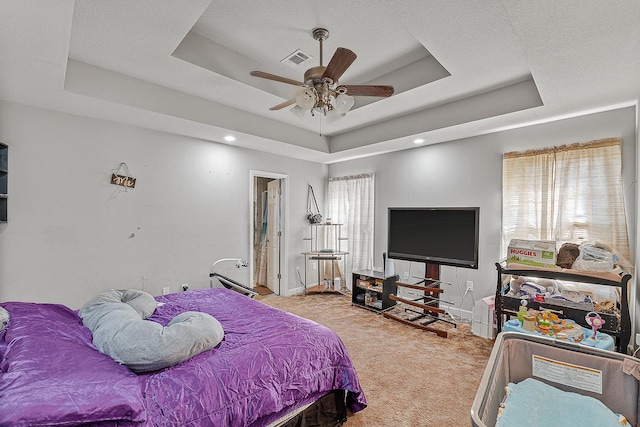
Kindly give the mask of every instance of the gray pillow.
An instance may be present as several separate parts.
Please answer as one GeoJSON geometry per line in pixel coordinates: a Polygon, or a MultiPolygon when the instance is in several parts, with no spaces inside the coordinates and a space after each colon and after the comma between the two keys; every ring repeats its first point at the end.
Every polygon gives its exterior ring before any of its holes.
{"type": "Polygon", "coordinates": [[[92,331],[94,345],[102,352],[108,355],[118,362],[127,366],[134,372],[147,372],[165,368],[187,360],[193,356],[216,346],[224,338],[224,332],[219,322],[209,314],[198,312],[184,312],[173,318],[166,327],[152,321],[143,320],[154,312],[156,303],[150,294],[137,290],[110,290],[99,295],[84,306],[79,313],[84,325],[92,331]]]}
{"type": "Polygon", "coordinates": [[[0,308],[0,331],[2,331],[8,323],[10,319],[10,317],[9,313],[5,308],[1,307],[0,308]]]}
{"type": "Polygon", "coordinates": [[[144,319],[146,319],[152,315],[157,305],[156,301],[152,295],[143,291],[133,289],[123,290],[122,301],[123,302],[129,305],[144,319]]]}

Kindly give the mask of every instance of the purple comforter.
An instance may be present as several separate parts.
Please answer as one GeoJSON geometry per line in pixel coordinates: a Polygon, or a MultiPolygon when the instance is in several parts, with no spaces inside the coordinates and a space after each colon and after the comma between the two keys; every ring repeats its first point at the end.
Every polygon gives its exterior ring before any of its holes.
{"type": "Polygon", "coordinates": [[[11,320],[6,329],[0,333],[0,425],[74,425],[85,423],[111,425],[250,426],[255,427],[268,424],[293,409],[316,399],[334,389],[348,390],[347,403],[352,412],[366,408],[366,401],[351,361],[342,342],[337,335],[324,326],[271,307],[227,289],[207,289],[163,296],[156,299],[165,304],[157,308],[150,320],[166,325],[175,315],[184,311],[202,311],[212,315],[224,326],[225,338],[218,346],[175,366],[149,374],[137,375],[96,350],[91,341],[91,334],[74,311],[61,305],[11,302],[0,304],[10,312],[11,320]]]}

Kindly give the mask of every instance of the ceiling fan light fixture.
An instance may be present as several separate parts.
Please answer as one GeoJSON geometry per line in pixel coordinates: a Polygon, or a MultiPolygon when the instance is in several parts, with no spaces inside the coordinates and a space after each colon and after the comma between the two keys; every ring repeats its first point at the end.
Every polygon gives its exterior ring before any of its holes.
{"type": "Polygon", "coordinates": [[[250,75],[257,77],[279,82],[294,85],[299,87],[294,97],[270,108],[270,110],[278,110],[296,104],[290,111],[302,118],[318,114],[333,119],[343,117],[354,105],[354,96],[365,96],[388,97],[392,95],[394,91],[392,86],[375,85],[352,85],[340,86],[339,81],[341,77],[356,59],[356,54],[347,48],[338,47],[327,65],[323,65],[323,41],[329,37],[328,29],[317,27],[312,32],[314,39],[319,42],[319,65],[308,69],[304,74],[303,82],[261,71],[251,71],[250,75]]]}
{"type": "Polygon", "coordinates": [[[305,110],[312,110],[316,105],[318,97],[314,90],[310,88],[304,88],[295,93],[295,98],[297,105],[301,108],[305,110]]]}
{"type": "Polygon", "coordinates": [[[332,98],[332,105],[339,113],[343,115],[347,113],[354,105],[355,101],[354,97],[348,95],[344,93],[340,93],[334,98],[332,98]]]}

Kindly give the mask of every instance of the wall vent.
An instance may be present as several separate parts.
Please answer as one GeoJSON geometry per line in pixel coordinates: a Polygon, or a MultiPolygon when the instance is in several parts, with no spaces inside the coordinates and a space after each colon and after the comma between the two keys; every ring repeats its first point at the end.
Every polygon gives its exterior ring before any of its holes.
{"type": "Polygon", "coordinates": [[[289,65],[293,67],[296,67],[305,62],[313,58],[312,56],[298,49],[294,52],[283,59],[281,62],[282,63],[289,65]]]}

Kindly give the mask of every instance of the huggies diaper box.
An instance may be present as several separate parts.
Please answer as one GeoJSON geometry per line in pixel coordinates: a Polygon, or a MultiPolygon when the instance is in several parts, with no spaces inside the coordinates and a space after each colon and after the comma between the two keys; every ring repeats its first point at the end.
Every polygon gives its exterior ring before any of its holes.
{"type": "Polygon", "coordinates": [[[528,265],[546,267],[555,267],[557,254],[555,241],[544,241],[528,240],[512,239],[509,244],[507,255],[507,265],[514,263],[528,265]]]}

